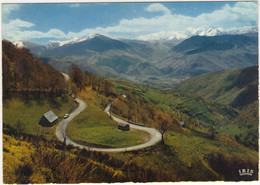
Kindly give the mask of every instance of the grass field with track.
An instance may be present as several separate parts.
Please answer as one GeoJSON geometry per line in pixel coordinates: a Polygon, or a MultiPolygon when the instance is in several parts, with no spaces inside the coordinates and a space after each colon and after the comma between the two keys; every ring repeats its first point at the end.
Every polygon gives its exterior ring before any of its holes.
{"type": "Polygon", "coordinates": [[[52,110],[58,117],[62,117],[66,113],[73,107],[73,99],[69,96],[65,95],[67,96],[59,97],[50,100],[48,99],[42,99],[40,100],[32,99],[25,102],[25,101],[19,98],[13,98],[5,101],[3,105],[3,123],[7,124],[13,128],[16,128],[16,125],[19,119],[22,124],[22,129],[24,133],[31,134],[35,135],[35,126],[40,127],[41,132],[45,132],[46,138],[52,139],[56,139],[55,131],[56,125],[52,127],[43,127],[38,124],[39,120],[41,119],[42,115],[50,110],[52,110]]]}
{"type": "Polygon", "coordinates": [[[97,147],[116,148],[133,146],[141,144],[148,140],[150,136],[147,132],[136,130],[124,131],[118,130],[117,126],[117,122],[111,119],[100,107],[100,101],[101,97],[89,88],[87,88],[79,94],[79,97],[84,100],[87,104],[87,108],[75,118],[72,120],[68,126],[67,131],[69,138],[76,142],[90,146],[97,147]]]}

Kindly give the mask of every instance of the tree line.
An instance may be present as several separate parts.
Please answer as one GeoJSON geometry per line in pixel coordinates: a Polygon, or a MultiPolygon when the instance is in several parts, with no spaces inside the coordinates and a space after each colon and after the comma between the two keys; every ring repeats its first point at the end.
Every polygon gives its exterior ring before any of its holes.
{"type": "Polygon", "coordinates": [[[164,135],[167,130],[172,130],[179,131],[181,130],[181,126],[179,124],[179,119],[177,118],[172,114],[168,112],[161,110],[157,108],[152,104],[144,101],[141,97],[136,95],[130,90],[129,90],[125,93],[125,97],[121,96],[118,96],[118,98],[112,105],[111,112],[115,113],[115,114],[125,118],[130,122],[140,124],[145,126],[157,128],[160,133],[161,133],[162,137],[162,142],[164,142],[164,135]]]}
{"type": "Polygon", "coordinates": [[[64,93],[64,78],[62,74],[49,65],[45,64],[39,59],[33,56],[28,49],[23,47],[19,48],[17,47],[9,41],[3,39],[2,44],[2,55],[3,87],[3,91],[4,97],[9,94],[13,92],[47,92],[52,95],[56,95],[64,93]]]}
{"type": "Polygon", "coordinates": [[[113,88],[112,83],[91,73],[87,71],[83,72],[79,67],[73,64],[72,64],[70,68],[70,73],[69,71],[70,77],[69,89],[70,93],[71,93],[76,95],[79,91],[83,90],[85,86],[90,86],[94,90],[101,94],[105,95],[106,97],[111,96],[117,96],[114,89],[113,88]]]}

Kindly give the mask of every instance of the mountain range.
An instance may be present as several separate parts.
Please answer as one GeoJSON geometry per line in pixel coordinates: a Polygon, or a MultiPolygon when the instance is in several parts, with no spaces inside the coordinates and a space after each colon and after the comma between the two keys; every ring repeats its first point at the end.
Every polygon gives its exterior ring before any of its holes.
{"type": "Polygon", "coordinates": [[[236,28],[225,29],[221,27],[219,27],[215,28],[206,26],[201,26],[203,27],[195,28],[189,27],[183,31],[166,31],[149,34],[138,37],[139,40],[151,41],[162,40],[182,40],[190,38],[190,37],[199,35],[200,36],[207,36],[226,35],[233,35],[251,33],[256,33],[258,29],[257,26],[248,26],[236,28]]]}
{"type": "Polygon", "coordinates": [[[258,65],[258,40],[257,33],[246,33],[248,34],[232,35],[200,36],[193,36],[187,39],[178,39],[151,41],[119,39],[114,39],[98,34],[93,35],[83,38],[60,42],[54,42],[45,46],[27,42],[18,42],[17,45],[29,48],[33,54],[41,58],[46,63],[50,64],[60,71],[67,72],[71,64],[79,66],[83,71],[87,71],[103,77],[115,77],[122,78],[165,89],[171,88],[184,80],[194,76],[214,71],[220,71],[238,68],[243,68],[258,65]]]}
{"type": "Polygon", "coordinates": [[[257,48],[258,40],[254,36],[240,35],[222,35],[220,36],[215,36],[211,37],[203,36],[195,36],[183,41],[183,42],[178,45],[173,47],[169,52],[167,56],[160,62],[164,64],[165,68],[162,68],[169,76],[177,78],[180,77],[186,79],[192,76],[196,76],[202,74],[215,71],[220,71],[233,69],[238,68],[245,68],[245,67],[257,65],[258,61],[258,46],[257,48]]]}

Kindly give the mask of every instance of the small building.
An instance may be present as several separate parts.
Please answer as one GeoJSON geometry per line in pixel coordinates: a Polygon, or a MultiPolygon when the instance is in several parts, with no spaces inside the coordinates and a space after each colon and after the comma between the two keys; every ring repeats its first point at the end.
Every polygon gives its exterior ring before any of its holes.
{"type": "Polygon", "coordinates": [[[129,131],[130,129],[130,128],[129,124],[123,123],[119,122],[121,123],[118,123],[118,129],[124,131],[129,131]]]}
{"type": "Polygon", "coordinates": [[[58,116],[51,110],[47,112],[41,117],[41,118],[39,122],[40,125],[44,126],[51,127],[57,123],[58,121],[58,116]]]}
{"type": "Polygon", "coordinates": [[[185,122],[183,121],[182,120],[179,124],[183,127],[185,127],[185,122]]]}

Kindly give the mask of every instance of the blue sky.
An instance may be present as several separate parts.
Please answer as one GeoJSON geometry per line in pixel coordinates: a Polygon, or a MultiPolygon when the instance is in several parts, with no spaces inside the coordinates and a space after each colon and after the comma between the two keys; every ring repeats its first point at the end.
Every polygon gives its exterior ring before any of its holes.
{"type": "Polygon", "coordinates": [[[80,38],[95,33],[100,33],[115,38],[138,38],[141,36],[165,31],[182,32],[187,29],[195,29],[203,26],[210,27],[220,27],[225,29],[245,27],[246,26],[257,26],[258,19],[257,3],[251,2],[189,2],[183,3],[179,2],[167,3],[158,2],[160,3],[92,3],[70,4],[2,4],[2,37],[11,41],[26,40],[42,44],[46,44],[52,41],[58,40],[62,41],[76,38],[80,38]]]}

